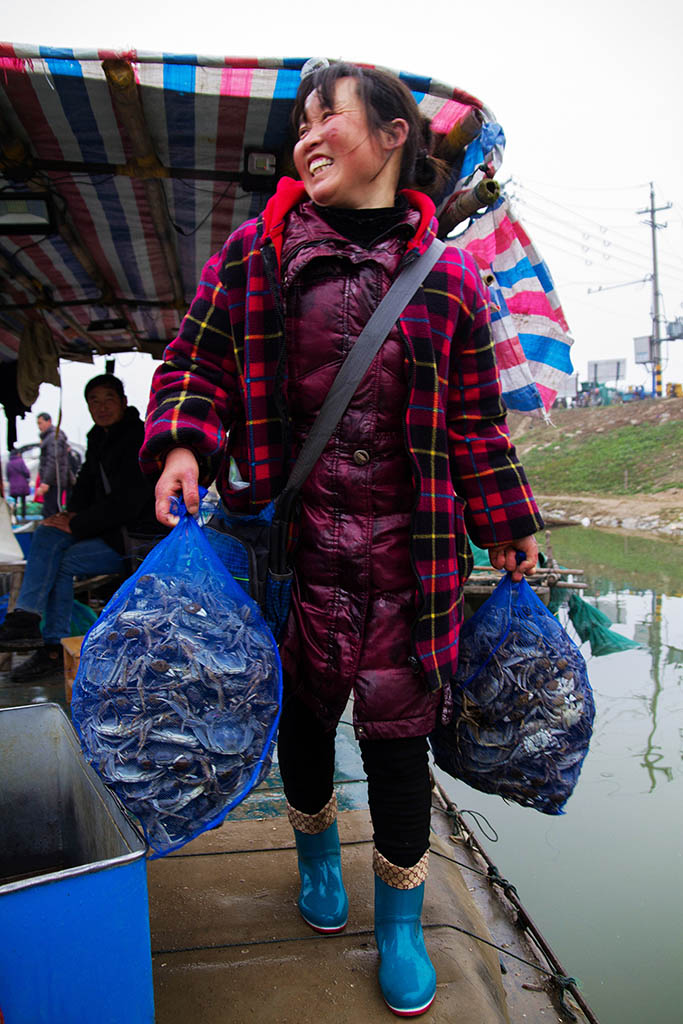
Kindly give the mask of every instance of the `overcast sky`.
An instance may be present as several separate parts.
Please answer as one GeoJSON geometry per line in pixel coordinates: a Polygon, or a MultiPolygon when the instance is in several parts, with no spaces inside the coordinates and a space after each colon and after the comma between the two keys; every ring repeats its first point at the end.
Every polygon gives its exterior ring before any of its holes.
{"type": "MultiPolygon", "coordinates": [[[[36,0],[4,6],[0,30],[5,41],[83,48],[118,48],[185,53],[272,56],[325,56],[364,61],[429,75],[477,95],[497,117],[508,139],[499,178],[516,202],[516,211],[551,271],[575,341],[571,355],[582,380],[589,360],[626,358],[628,383],[650,385],[650,375],[633,360],[633,338],[651,334],[652,274],[651,231],[637,211],[649,207],[649,183],[654,180],[657,206],[674,205],[656,216],[666,227],[657,232],[663,316],[669,321],[683,316],[683,133],[680,126],[683,91],[680,74],[683,7],[665,0],[572,0],[522,0],[464,4],[454,0],[420,3],[380,0],[346,0],[338,5],[312,0],[233,2],[201,6],[169,0],[161,4],[147,0],[92,0],[88,4],[36,0]]],[[[153,361],[124,355],[115,364],[133,401],[143,412],[153,361]]],[[[683,339],[664,346],[664,381],[683,381],[683,339]]],[[[65,400],[64,427],[75,440],[83,440],[89,423],[78,403],[65,400]]],[[[99,360],[95,368],[72,365],[63,370],[63,385],[70,394],[103,366],[99,360]]],[[[55,416],[58,410],[58,390],[44,385],[39,402],[55,416]]],[[[19,421],[19,443],[35,439],[34,415],[19,421]]],[[[2,448],[5,440],[4,418],[0,412],[2,448]]]]}

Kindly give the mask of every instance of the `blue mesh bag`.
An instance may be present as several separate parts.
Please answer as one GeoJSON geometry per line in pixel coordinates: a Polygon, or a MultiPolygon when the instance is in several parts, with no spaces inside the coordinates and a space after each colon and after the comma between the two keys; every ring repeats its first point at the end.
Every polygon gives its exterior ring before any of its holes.
{"type": "Polygon", "coordinates": [[[460,636],[458,670],[452,684],[453,710],[449,723],[439,723],[429,739],[437,766],[480,791],[491,793],[548,814],[560,815],[575,786],[590,743],[595,710],[585,662],[580,652],[555,617],[547,609],[524,578],[516,584],[508,572],[485,603],[464,625],[460,636]]]}
{"type": "Polygon", "coordinates": [[[72,716],[86,758],[140,824],[155,857],[168,853],[215,826],[264,779],[271,765],[282,698],[282,674],[277,645],[258,608],[226,570],[193,518],[182,509],[180,520],[111,599],[84,639],[72,700],[72,716]]]}

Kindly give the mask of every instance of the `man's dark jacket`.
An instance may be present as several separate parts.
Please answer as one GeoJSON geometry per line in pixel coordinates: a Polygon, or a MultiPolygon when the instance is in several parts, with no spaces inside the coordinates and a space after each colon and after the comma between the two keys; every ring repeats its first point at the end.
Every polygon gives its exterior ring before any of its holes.
{"type": "Polygon", "coordinates": [[[144,436],[144,425],[135,407],[127,407],[121,420],[109,429],[95,426],[88,432],[86,455],[68,503],[68,511],[76,513],[70,522],[71,533],[79,540],[98,537],[121,553],[126,553],[121,526],[136,534],[158,534],[164,532],[154,517],[154,486],[143,476],[138,463],[138,455],[144,436]]]}
{"type": "Polygon", "coordinates": [[[58,484],[61,491],[66,490],[69,482],[68,451],[68,441],[61,428],[58,435],[55,427],[51,424],[46,430],[40,433],[41,446],[38,472],[40,477],[40,482],[47,484],[52,488],[57,488],[58,484]]]}

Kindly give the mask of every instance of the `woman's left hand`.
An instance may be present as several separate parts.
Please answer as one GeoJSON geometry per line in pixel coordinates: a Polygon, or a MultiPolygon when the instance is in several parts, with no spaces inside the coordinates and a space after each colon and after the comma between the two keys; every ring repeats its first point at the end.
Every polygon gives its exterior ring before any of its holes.
{"type": "Polygon", "coordinates": [[[538,546],[534,535],[508,541],[503,544],[491,546],[488,553],[491,565],[497,569],[511,571],[513,580],[517,582],[525,575],[533,575],[538,561],[538,546]],[[524,553],[524,560],[517,564],[517,551],[524,553]]]}

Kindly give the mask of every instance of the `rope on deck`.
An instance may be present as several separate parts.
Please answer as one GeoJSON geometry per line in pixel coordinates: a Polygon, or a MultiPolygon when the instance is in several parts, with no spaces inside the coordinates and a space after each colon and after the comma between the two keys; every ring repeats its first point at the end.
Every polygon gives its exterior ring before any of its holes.
{"type": "MultiPolygon", "coordinates": [[[[456,931],[497,950],[501,954],[508,956],[525,965],[547,975],[561,989],[560,1006],[569,1019],[576,1021],[577,1017],[563,1000],[564,993],[576,983],[575,979],[562,976],[552,971],[515,954],[478,934],[450,922],[422,924],[424,930],[448,929],[456,931]]],[[[258,947],[264,945],[276,945],[284,943],[311,942],[320,941],[321,935],[297,935],[245,941],[152,949],[153,956],[207,952],[236,948],[258,947]]],[[[374,938],[374,929],[347,930],[324,937],[326,942],[334,940],[338,941],[351,938],[374,938]]]]}
{"type": "MultiPolygon", "coordinates": [[[[569,991],[590,1024],[600,1024],[579,991],[577,980],[566,974],[563,966],[521,902],[513,885],[501,876],[496,866],[473,834],[468,830],[459,810],[440,784],[433,778],[433,791],[438,795],[444,810],[452,819],[457,831],[463,838],[464,842],[480,856],[487,866],[487,871],[479,873],[487,875],[492,885],[501,887],[506,897],[517,912],[517,922],[521,930],[527,934],[541,951],[552,969],[524,961],[541,972],[547,974],[558,988],[558,997],[561,1010],[571,1021],[579,1019],[565,1001],[569,991]]],[[[516,959],[523,959],[505,950],[499,950],[516,959]]],[[[501,949],[487,940],[480,939],[496,948],[501,949]]]]}
{"type": "Polygon", "coordinates": [[[455,930],[495,949],[501,954],[505,955],[547,976],[559,989],[559,1002],[563,1013],[572,1021],[578,1021],[577,1016],[567,1004],[565,1000],[566,992],[577,985],[576,979],[559,974],[555,971],[528,960],[473,932],[451,923],[422,923],[423,930],[437,929],[441,928],[455,930]]]}
{"type": "MultiPolygon", "coordinates": [[[[270,853],[282,851],[296,851],[296,846],[293,842],[283,845],[260,847],[250,847],[242,849],[219,850],[213,851],[194,851],[190,853],[175,852],[165,859],[167,863],[175,859],[188,858],[229,856],[242,854],[259,853],[270,853]]],[[[357,840],[342,840],[342,847],[350,846],[371,845],[373,842],[372,838],[357,840]]],[[[159,859],[156,863],[163,863],[159,859]]]]}

